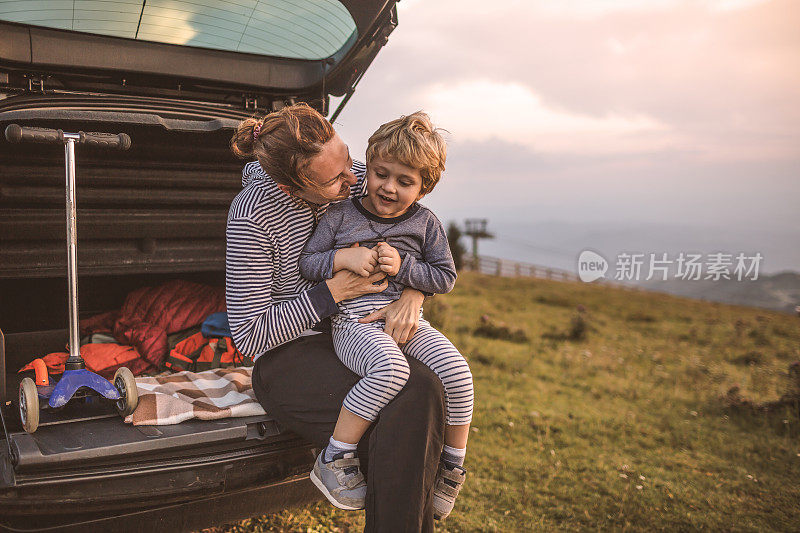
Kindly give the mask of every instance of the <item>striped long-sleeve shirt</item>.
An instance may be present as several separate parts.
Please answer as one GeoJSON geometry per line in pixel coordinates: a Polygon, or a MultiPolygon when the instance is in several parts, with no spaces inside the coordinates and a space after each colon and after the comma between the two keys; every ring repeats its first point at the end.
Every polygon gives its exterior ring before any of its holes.
{"type": "MultiPolygon", "coordinates": [[[[315,212],[309,207],[302,205],[280,190],[256,161],[244,166],[242,181],[243,189],[232,202],[227,219],[226,280],[226,300],[229,324],[234,342],[240,352],[255,359],[270,349],[301,336],[322,319],[335,313],[339,310],[325,283],[316,284],[300,276],[298,263],[303,247],[312,234],[318,218],[324,213],[327,205],[322,206],[315,212]]],[[[364,194],[364,178],[366,169],[363,163],[354,161],[352,171],[358,178],[357,184],[351,187],[351,195],[359,196],[364,194]]]]}

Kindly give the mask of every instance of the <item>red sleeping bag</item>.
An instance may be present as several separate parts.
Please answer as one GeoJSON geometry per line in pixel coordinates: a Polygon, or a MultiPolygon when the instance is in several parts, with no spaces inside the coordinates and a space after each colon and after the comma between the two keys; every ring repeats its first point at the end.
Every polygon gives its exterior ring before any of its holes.
{"type": "MultiPolygon", "coordinates": [[[[110,372],[111,377],[118,366],[128,366],[136,376],[152,368],[160,368],[169,354],[167,335],[200,325],[211,313],[225,311],[225,297],[223,288],[179,280],[174,280],[155,287],[144,287],[129,293],[120,309],[82,320],[80,326],[82,336],[98,333],[111,333],[121,346],[110,344],[87,344],[80,348],[90,370],[96,371],[105,377],[110,372]]],[[[63,372],[63,363],[66,359],[66,353],[53,353],[44,358],[50,370],[63,372]]]]}

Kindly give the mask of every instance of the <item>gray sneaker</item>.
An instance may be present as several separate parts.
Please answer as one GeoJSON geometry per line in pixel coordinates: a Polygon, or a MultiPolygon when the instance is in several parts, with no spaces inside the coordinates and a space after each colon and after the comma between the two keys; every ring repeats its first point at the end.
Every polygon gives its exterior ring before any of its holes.
{"type": "Polygon", "coordinates": [[[325,448],[318,456],[313,469],[310,474],[310,479],[335,507],[346,510],[357,510],[364,509],[367,486],[360,468],[360,463],[354,452],[343,452],[334,456],[332,461],[324,463],[325,448]]]}
{"type": "Polygon", "coordinates": [[[455,500],[465,479],[466,473],[465,469],[457,465],[441,460],[434,487],[434,499],[433,503],[434,509],[434,517],[438,520],[446,518],[453,509],[455,500]]]}

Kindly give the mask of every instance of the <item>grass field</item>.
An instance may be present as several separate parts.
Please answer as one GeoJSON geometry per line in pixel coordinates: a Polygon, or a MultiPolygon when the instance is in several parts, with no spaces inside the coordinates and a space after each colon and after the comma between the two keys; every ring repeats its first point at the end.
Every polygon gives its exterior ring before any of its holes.
{"type": "MultiPolygon", "coordinates": [[[[452,515],[437,527],[442,531],[612,530],[683,530],[800,531],[800,384],[791,378],[788,365],[800,359],[800,318],[763,310],[690,300],[660,294],[628,291],[595,285],[538,280],[498,278],[464,272],[453,293],[436,298],[426,306],[426,315],[460,348],[470,363],[476,386],[476,406],[466,465],[470,473],[452,515]]],[[[359,531],[363,526],[363,512],[345,512],[322,503],[245,521],[216,531],[359,531]]]]}

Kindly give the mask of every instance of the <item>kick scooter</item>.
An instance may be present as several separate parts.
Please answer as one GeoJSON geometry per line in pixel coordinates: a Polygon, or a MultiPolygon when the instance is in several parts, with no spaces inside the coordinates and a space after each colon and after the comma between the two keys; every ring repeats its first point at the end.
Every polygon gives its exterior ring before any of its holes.
{"type": "Polygon", "coordinates": [[[29,377],[23,378],[19,388],[19,414],[24,430],[31,434],[38,429],[40,417],[40,401],[47,401],[41,408],[58,409],[72,400],[88,401],[90,397],[98,397],[113,401],[119,414],[124,417],[133,412],[138,404],[138,392],[133,374],[127,367],[118,368],[112,382],[86,369],[80,353],[77,282],[77,250],[75,164],[75,144],[82,144],[99,147],[126,150],[131,146],[130,136],[123,133],[118,134],[87,132],[69,133],[59,130],[31,127],[23,127],[12,123],[5,130],[5,138],[12,143],[29,142],[55,144],[63,144],[65,151],[66,189],[67,267],[69,318],[69,353],[64,372],[59,380],[53,381],[48,374],[45,362],[41,358],[34,361],[35,381],[29,377]]]}

